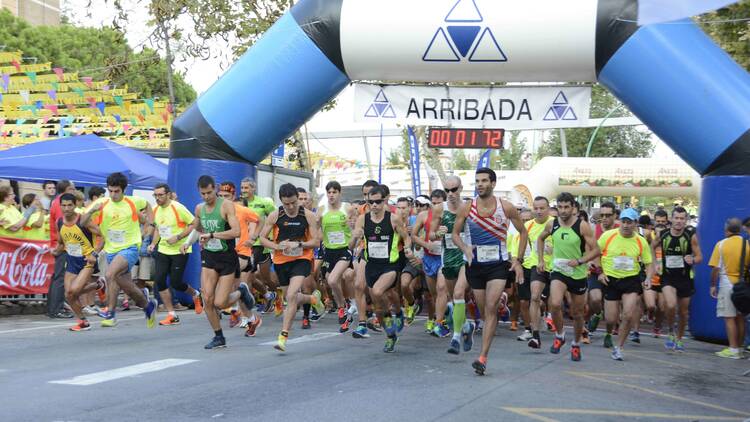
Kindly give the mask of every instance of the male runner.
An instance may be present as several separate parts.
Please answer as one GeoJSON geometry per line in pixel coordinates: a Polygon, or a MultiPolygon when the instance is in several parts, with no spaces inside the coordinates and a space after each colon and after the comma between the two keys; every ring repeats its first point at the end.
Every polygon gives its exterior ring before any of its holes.
{"type": "MultiPolygon", "coordinates": [[[[322,261],[322,248],[320,243],[313,251],[313,261],[310,274],[305,280],[301,292],[304,294],[311,294],[317,290],[321,293],[321,297],[323,297],[323,291],[318,288],[317,278],[322,261]]],[[[311,304],[302,304],[303,312],[302,329],[312,329],[310,321],[317,321],[325,315],[325,312],[319,313],[313,309],[313,315],[311,316],[311,304]]],[[[305,188],[301,187],[296,187],[298,193],[299,203],[304,209],[310,212],[317,217],[317,210],[313,207],[312,198],[305,188]]],[[[320,222],[318,219],[318,228],[320,222]]],[[[323,302],[325,306],[325,300],[323,302]]]]}
{"type": "Polygon", "coordinates": [[[481,168],[476,171],[475,179],[478,196],[469,204],[463,204],[460,209],[452,233],[452,240],[464,253],[470,259],[467,265],[466,275],[485,322],[482,346],[479,357],[472,365],[477,375],[484,375],[489,351],[497,327],[498,309],[510,269],[515,271],[518,278],[522,275],[522,268],[517,258],[508,263],[506,236],[510,221],[519,232],[520,244],[525,245],[528,240],[528,234],[515,207],[509,202],[494,196],[494,189],[496,185],[496,173],[488,168],[481,168]],[[471,237],[471,245],[466,244],[461,236],[464,223],[468,224],[471,237]]]}
{"type": "Polygon", "coordinates": [[[144,234],[148,235],[152,230],[153,213],[146,199],[134,196],[126,196],[124,192],[128,185],[127,178],[121,173],[117,172],[109,175],[106,182],[110,197],[97,199],[81,218],[80,225],[86,226],[92,215],[98,213],[94,222],[99,228],[104,241],[95,248],[97,254],[103,249],[107,255],[107,266],[105,278],[112,293],[108,295],[108,313],[101,323],[102,327],[113,327],[117,325],[115,313],[117,301],[117,291],[121,289],[143,309],[147,320],[147,327],[154,328],[157,308],[157,301],[149,296],[147,289],[140,290],[131,279],[130,271],[139,259],[139,248],[142,242],[141,215],[145,216],[144,225],[144,234]]]}
{"type": "Polygon", "coordinates": [[[188,246],[184,255],[179,251],[192,230],[189,224],[193,223],[194,217],[186,207],[180,203],[170,199],[171,188],[166,184],[160,183],[155,186],[153,194],[157,204],[154,208],[154,224],[157,226],[148,249],[149,254],[156,251],[154,280],[163,303],[168,312],[167,318],[159,321],[159,325],[167,326],[180,324],[180,320],[175,311],[169,286],[178,291],[188,294],[193,300],[196,314],[201,314],[203,307],[199,291],[190,286],[182,280],[192,246],[188,246]],[[166,284],[169,276],[170,286],[166,284]]]}
{"type": "MultiPolygon", "coordinates": [[[[599,277],[602,268],[592,264],[589,266],[588,289],[588,301],[589,309],[588,330],[589,334],[592,338],[602,317],[602,297],[603,286],[599,281],[599,277]]],[[[619,225],[615,223],[616,215],[616,206],[611,202],[606,202],[600,205],[600,222],[595,225],[595,236],[598,242],[604,232],[617,228],[619,225]]],[[[606,334],[603,341],[604,347],[608,348],[612,347],[612,331],[614,326],[608,325],[606,334]]]]}
{"type": "Polygon", "coordinates": [[[241,234],[233,203],[217,196],[216,183],[211,176],[203,175],[198,178],[197,186],[204,202],[195,206],[196,217],[190,226],[192,230],[189,240],[181,246],[181,251],[185,254],[197,237],[201,245],[201,294],[206,315],[214,334],[213,339],[203,347],[208,350],[226,347],[226,342],[220,322],[219,312],[241,299],[248,309],[253,309],[254,299],[247,285],[241,282],[239,288],[235,288],[235,279],[239,264],[234,241],[241,234]]]}
{"type": "Polygon", "coordinates": [[[398,271],[399,252],[398,245],[401,238],[404,243],[404,252],[408,258],[412,257],[411,246],[411,240],[401,219],[397,216],[386,210],[387,205],[385,191],[380,185],[369,190],[368,197],[368,204],[371,210],[358,218],[353,231],[350,246],[352,247],[364,237],[365,277],[376,312],[385,330],[387,336],[383,352],[392,353],[398,340],[398,333],[403,327],[403,315],[397,294],[394,288],[398,271]],[[395,305],[398,309],[395,318],[391,313],[391,305],[395,305]]]}
{"type": "MultiPolygon", "coordinates": [[[[418,258],[406,260],[404,267],[399,275],[399,282],[401,286],[402,295],[406,302],[405,311],[405,321],[407,325],[411,325],[420,310],[420,306],[416,302],[416,294],[419,289],[418,286],[421,275],[421,260],[418,265],[415,264],[418,258]]],[[[408,197],[400,197],[397,201],[397,212],[399,217],[406,222],[407,232],[413,233],[412,229],[416,221],[416,215],[412,215],[413,207],[408,197]]],[[[434,321],[428,319],[430,333],[434,327],[434,321]]]]}
{"type": "Polygon", "coordinates": [[[92,277],[93,273],[97,271],[97,259],[98,255],[95,250],[94,234],[100,235],[98,227],[90,221],[86,225],[80,224],[80,215],[75,212],[76,198],[71,194],[67,193],[60,196],[60,205],[63,215],[56,223],[59,235],[57,239],[57,245],[52,254],[56,255],[65,250],[67,262],[64,281],[66,299],[78,321],[76,325],[68,328],[72,331],[90,331],[90,325],[82,309],[79,299],[82,295],[98,289],[100,285],[92,277]]]}
{"type": "Polygon", "coordinates": [[[550,277],[548,270],[552,270],[552,244],[550,240],[543,244],[544,248],[538,249],[538,238],[545,228],[555,217],[550,216],[549,200],[545,197],[539,196],[533,200],[533,213],[535,218],[525,223],[531,247],[530,255],[523,260],[524,276],[519,285],[519,295],[521,300],[522,312],[525,308],[524,303],[530,299],[528,307],[528,320],[523,316],[528,326],[522,335],[518,337],[518,341],[527,341],[527,345],[531,348],[537,349],[541,348],[540,328],[542,296],[545,291],[549,289],[550,277]],[[543,271],[539,267],[539,255],[544,256],[543,271]],[[527,334],[528,328],[532,329],[527,334]]]}
{"type": "Polygon", "coordinates": [[[570,293],[570,313],[574,321],[574,339],[571,345],[571,360],[581,361],[580,343],[583,331],[587,284],[587,268],[585,264],[599,256],[600,252],[588,223],[579,219],[575,205],[576,201],[572,194],[563,191],[557,198],[558,217],[548,223],[537,238],[538,270],[544,272],[546,264],[543,255],[545,240],[551,236],[553,250],[550,294],[548,304],[556,329],[555,338],[549,352],[557,355],[565,342],[565,332],[562,312],[563,302],[566,292],[570,293]]]}
{"type": "Polygon", "coordinates": [[[650,287],[651,280],[654,272],[651,250],[647,241],[636,232],[638,214],[632,207],[622,211],[620,215],[621,224],[619,228],[610,230],[602,234],[598,241],[598,245],[601,250],[601,263],[602,273],[598,276],[599,280],[605,287],[605,314],[608,326],[615,326],[620,316],[620,305],[622,301],[622,318],[619,328],[618,346],[614,346],[611,357],[616,360],[623,360],[622,349],[628,337],[630,328],[635,325],[635,319],[640,317],[637,312],[640,295],[643,291],[641,283],[640,264],[646,265],[646,276],[644,282],[646,288],[650,287]]]}
{"type": "Polygon", "coordinates": [[[669,351],[684,351],[683,338],[689,315],[689,306],[691,297],[695,292],[692,267],[700,263],[703,259],[697,235],[694,228],[687,226],[689,214],[683,207],[677,207],[672,210],[671,227],[667,230],[663,230],[661,234],[652,244],[653,249],[660,245],[662,252],[661,262],[656,263],[657,268],[661,268],[661,283],[664,300],[664,308],[669,333],[665,343],[665,348],[669,351]],[[676,336],[674,330],[675,310],[679,310],[679,317],[676,336]]]}
{"type": "Polygon", "coordinates": [[[268,215],[260,234],[261,244],[274,251],[272,258],[279,281],[287,301],[287,306],[284,312],[282,328],[274,348],[282,352],[286,351],[286,345],[298,305],[308,303],[315,307],[317,312],[322,313],[324,309],[320,292],[316,291],[311,295],[306,295],[301,293],[305,279],[310,275],[312,269],[313,251],[319,244],[317,221],[315,215],[301,206],[297,190],[294,185],[287,183],[280,186],[279,191],[279,198],[283,205],[268,215]],[[273,241],[267,237],[273,231],[273,241]]]}
{"type": "Polygon", "coordinates": [[[322,241],[324,246],[322,272],[333,294],[336,303],[338,307],[337,312],[338,322],[340,326],[339,331],[343,333],[349,330],[349,321],[346,309],[347,296],[345,292],[350,290],[343,285],[348,281],[345,275],[351,266],[352,256],[348,249],[351,238],[351,228],[348,222],[348,210],[341,202],[341,185],[335,181],[331,181],[325,186],[328,203],[325,210],[319,210],[318,217],[321,229],[322,241]]]}
{"type": "MultiPolygon", "coordinates": [[[[358,326],[352,333],[353,338],[369,338],[367,324],[367,315],[366,311],[367,307],[366,295],[367,285],[365,274],[366,261],[364,258],[364,242],[357,245],[350,245],[351,249],[359,248],[358,260],[355,266],[355,304],[354,309],[349,308],[352,315],[356,311],[358,315],[358,326]]],[[[370,190],[380,185],[375,180],[368,180],[362,184],[362,191],[364,203],[359,210],[360,217],[365,214],[370,210],[370,206],[368,202],[368,197],[370,190]]]]}

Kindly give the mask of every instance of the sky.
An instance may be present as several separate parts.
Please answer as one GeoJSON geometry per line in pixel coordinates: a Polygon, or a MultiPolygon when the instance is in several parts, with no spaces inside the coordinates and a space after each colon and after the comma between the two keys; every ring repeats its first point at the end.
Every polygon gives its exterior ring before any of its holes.
{"type": "MultiPolygon", "coordinates": [[[[325,112],[320,112],[308,121],[309,147],[311,151],[353,160],[364,160],[365,154],[362,138],[348,139],[320,139],[314,136],[315,133],[341,130],[364,129],[379,130],[379,124],[369,124],[355,123],[353,117],[354,90],[349,86],[338,96],[335,109],[325,112]]],[[[177,71],[184,73],[186,79],[199,94],[206,91],[227,69],[231,61],[231,47],[217,42],[211,45],[212,58],[208,60],[192,59],[185,61],[175,60],[175,67],[177,71]]],[[[99,7],[89,9],[87,14],[79,12],[85,10],[90,0],[62,0],[62,9],[72,11],[73,21],[76,25],[98,27],[111,24],[116,14],[111,0],[93,0],[99,7]]],[[[122,2],[130,16],[130,24],[126,29],[126,36],[129,44],[138,50],[144,46],[152,47],[146,40],[153,29],[145,25],[149,18],[146,8],[147,0],[123,0],[122,2]]],[[[674,159],[676,156],[669,147],[654,136],[655,148],[653,157],[661,159],[674,159]]],[[[378,136],[368,138],[370,154],[373,164],[377,166],[380,149],[380,140],[378,136]]],[[[383,161],[391,149],[399,148],[402,138],[398,137],[383,137],[383,161]]],[[[527,141],[527,152],[533,149],[532,141],[535,137],[530,132],[521,136],[527,141]]],[[[177,22],[185,30],[191,26],[188,18],[177,22]]],[[[393,124],[384,128],[396,128],[393,124]]]]}

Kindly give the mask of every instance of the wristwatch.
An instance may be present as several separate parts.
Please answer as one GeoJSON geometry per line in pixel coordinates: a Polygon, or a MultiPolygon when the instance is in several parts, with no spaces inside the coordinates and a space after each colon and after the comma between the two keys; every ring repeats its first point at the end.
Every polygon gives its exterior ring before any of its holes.
{"type": "Polygon", "coordinates": [[[303,244],[303,242],[299,241],[298,242],[298,248],[302,248],[303,244]]]}
{"type": "Polygon", "coordinates": [[[214,238],[214,234],[212,231],[210,234],[210,238],[213,239],[214,238]]]}
{"type": "Polygon", "coordinates": [[[99,254],[98,252],[94,251],[91,254],[93,257],[98,258],[99,254]]]}

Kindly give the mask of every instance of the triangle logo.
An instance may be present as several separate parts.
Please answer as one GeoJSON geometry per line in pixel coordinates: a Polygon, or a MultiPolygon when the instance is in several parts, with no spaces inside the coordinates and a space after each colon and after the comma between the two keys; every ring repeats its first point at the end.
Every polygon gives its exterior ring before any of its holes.
{"type": "Polygon", "coordinates": [[[447,29],[450,36],[462,57],[466,57],[466,56],[474,42],[481,28],[480,26],[448,26],[447,29]]]}
{"type": "Polygon", "coordinates": [[[450,43],[443,28],[438,28],[423,56],[423,61],[444,62],[459,62],[460,58],[450,43]]]}
{"type": "Polygon", "coordinates": [[[379,117],[378,111],[376,109],[374,104],[370,105],[370,106],[365,114],[365,118],[366,117],[376,118],[379,117]]]}
{"type": "Polygon", "coordinates": [[[482,33],[477,44],[469,57],[469,62],[505,62],[508,60],[489,27],[482,32],[482,33]]]}
{"type": "Polygon", "coordinates": [[[551,106],[543,118],[543,120],[548,121],[554,121],[559,120],[558,116],[555,113],[554,109],[551,106]]]}
{"type": "Polygon", "coordinates": [[[555,99],[553,103],[555,105],[565,105],[569,104],[568,101],[567,97],[565,96],[564,92],[560,91],[555,99]]]}
{"type": "Polygon", "coordinates": [[[578,120],[577,116],[572,108],[573,107],[567,106],[567,110],[565,112],[562,116],[562,120],[578,120]]]}
{"type": "Polygon", "coordinates": [[[383,111],[381,115],[381,117],[386,118],[396,118],[396,115],[394,110],[392,106],[389,104],[383,111]]]}
{"type": "Polygon", "coordinates": [[[445,22],[453,23],[482,22],[483,18],[474,0],[458,0],[456,3],[446,16],[445,22]]]}
{"type": "Polygon", "coordinates": [[[386,96],[383,89],[381,89],[376,96],[375,100],[373,101],[376,103],[389,103],[389,101],[386,96]]]}

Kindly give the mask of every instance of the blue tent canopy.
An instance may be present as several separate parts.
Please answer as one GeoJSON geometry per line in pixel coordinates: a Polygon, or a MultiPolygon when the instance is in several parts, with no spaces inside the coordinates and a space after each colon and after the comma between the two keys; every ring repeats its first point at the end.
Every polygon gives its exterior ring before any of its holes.
{"type": "Polygon", "coordinates": [[[104,185],[108,175],[114,172],[121,172],[127,176],[130,188],[151,190],[157,183],[165,183],[167,179],[168,166],[147,154],[93,135],[85,135],[38,142],[0,152],[0,178],[36,182],[51,180],[68,179],[79,185],[104,185]]]}

